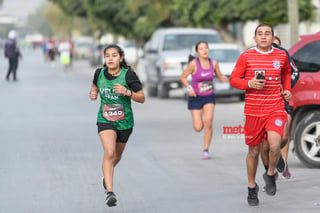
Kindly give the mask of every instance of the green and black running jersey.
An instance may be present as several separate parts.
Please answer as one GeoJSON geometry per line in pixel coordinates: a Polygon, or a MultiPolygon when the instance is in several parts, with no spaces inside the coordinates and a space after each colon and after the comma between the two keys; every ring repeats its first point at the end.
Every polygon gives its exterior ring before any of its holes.
{"type": "Polygon", "coordinates": [[[100,73],[97,83],[97,87],[98,87],[101,100],[101,104],[99,110],[97,118],[97,122],[105,123],[109,123],[115,126],[119,130],[123,130],[127,129],[132,128],[134,123],[133,118],[133,114],[131,106],[131,98],[125,95],[115,93],[114,89],[114,84],[118,83],[129,89],[129,87],[126,82],[125,77],[128,70],[123,67],[119,76],[112,80],[108,80],[105,76],[104,72],[106,72],[106,68],[103,68],[100,73]]]}

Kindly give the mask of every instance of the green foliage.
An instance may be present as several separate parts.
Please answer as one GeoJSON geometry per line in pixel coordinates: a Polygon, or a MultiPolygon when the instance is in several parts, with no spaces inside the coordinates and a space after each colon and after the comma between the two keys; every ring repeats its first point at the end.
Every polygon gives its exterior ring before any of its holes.
{"type": "Polygon", "coordinates": [[[29,15],[27,19],[28,27],[28,29],[32,32],[37,32],[41,33],[46,37],[50,37],[48,36],[52,35],[52,30],[50,25],[48,19],[45,18],[44,15],[41,10],[38,10],[34,13],[29,15]]]}
{"type": "Polygon", "coordinates": [[[50,1],[57,4],[66,14],[67,15],[73,16],[86,17],[87,15],[87,11],[84,5],[83,1],[79,0],[80,1],[64,0],[48,0],[50,1]]]}
{"type": "MultiPolygon", "coordinates": [[[[258,20],[274,26],[278,24],[288,22],[287,9],[287,1],[283,0],[221,0],[205,0],[203,1],[195,0],[104,0],[49,0],[58,4],[66,13],[72,16],[78,16],[87,18],[93,27],[104,32],[111,32],[117,35],[123,35],[129,38],[132,37],[145,39],[149,37],[154,30],[159,27],[181,26],[194,27],[211,27],[226,29],[229,24],[251,20],[258,20]]],[[[311,0],[298,0],[300,21],[308,20],[312,18],[314,9],[311,0]]]]}
{"type": "MultiPolygon", "coordinates": [[[[214,12],[214,16],[215,24],[221,25],[238,22],[244,22],[250,20],[254,20],[258,19],[260,21],[274,26],[281,23],[288,23],[287,6],[287,1],[283,0],[282,1],[276,0],[270,0],[266,1],[262,0],[219,0],[218,5],[219,11],[214,12]]],[[[313,15],[314,8],[312,4],[311,0],[298,0],[299,8],[299,13],[300,21],[311,19],[313,15]]]]}

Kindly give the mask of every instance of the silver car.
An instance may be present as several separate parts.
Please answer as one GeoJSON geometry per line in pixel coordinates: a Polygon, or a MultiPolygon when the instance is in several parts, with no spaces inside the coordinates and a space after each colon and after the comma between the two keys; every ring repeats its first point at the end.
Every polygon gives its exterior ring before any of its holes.
{"type": "MultiPolygon", "coordinates": [[[[209,57],[214,60],[216,60],[219,64],[220,69],[221,73],[229,78],[240,55],[242,51],[241,47],[235,44],[227,43],[223,43],[217,44],[209,43],[209,57]]],[[[214,89],[216,96],[239,96],[241,100],[243,100],[245,95],[245,91],[234,88],[230,86],[229,82],[225,83],[220,82],[218,78],[214,78],[214,89]]],[[[195,52],[195,47],[193,46],[191,51],[191,55],[197,57],[196,50],[195,52]]]]}
{"type": "Polygon", "coordinates": [[[162,28],[164,29],[159,29],[154,32],[151,38],[146,44],[144,50],[144,60],[146,76],[146,81],[148,93],[149,96],[157,96],[161,98],[168,98],[170,89],[182,88],[182,85],[179,79],[182,72],[182,66],[189,56],[191,47],[199,41],[206,41],[210,43],[221,43],[221,38],[218,32],[212,29],[192,28],[162,28]]]}

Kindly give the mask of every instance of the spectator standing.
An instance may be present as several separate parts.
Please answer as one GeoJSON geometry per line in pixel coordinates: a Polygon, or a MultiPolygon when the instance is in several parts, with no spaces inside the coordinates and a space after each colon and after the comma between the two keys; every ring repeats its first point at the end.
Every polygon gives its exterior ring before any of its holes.
{"type": "Polygon", "coordinates": [[[16,31],[12,30],[8,33],[8,38],[6,42],[5,43],[4,53],[6,58],[8,58],[9,64],[8,73],[7,71],[6,80],[9,81],[10,79],[11,72],[13,76],[13,81],[17,81],[17,71],[19,58],[21,58],[22,57],[16,40],[16,31]]]}
{"type": "Polygon", "coordinates": [[[56,49],[56,43],[53,37],[51,37],[48,41],[46,45],[47,50],[48,54],[47,53],[49,61],[51,67],[54,67],[55,65],[56,49]]]}
{"type": "Polygon", "coordinates": [[[60,55],[60,62],[63,66],[65,71],[66,71],[70,64],[71,58],[71,53],[70,55],[71,50],[72,46],[71,48],[70,42],[64,39],[62,39],[58,47],[58,51],[60,55]]]}
{"type": "Polygon", "coordinates": [[[71,47],[70,50],[70,66],[72,66],[73,60],[74,45],[74,43],[70,37],[69,40],[68,40],[71,47]]]}
{"type": "Polygon", "coordinates": [[[47,43],[46,41],[45,41],[43,41],[42,46],[42,51],[44,56],[44,60],[47,61],[48,59],[47,43]]]}

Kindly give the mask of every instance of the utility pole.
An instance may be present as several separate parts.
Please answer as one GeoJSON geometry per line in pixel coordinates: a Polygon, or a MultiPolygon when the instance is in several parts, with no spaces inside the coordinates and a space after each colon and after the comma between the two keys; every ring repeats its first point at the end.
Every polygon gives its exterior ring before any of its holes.
{"type": "Polygon", "coordinates": [[[290,43],[289,41],[290,47],[298,41],[299,37],[299,33],[298,29],[299,25],[299,15],[298,0],[287,0],[288,19],[289,26],[290,30],[290,43]]]}

